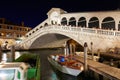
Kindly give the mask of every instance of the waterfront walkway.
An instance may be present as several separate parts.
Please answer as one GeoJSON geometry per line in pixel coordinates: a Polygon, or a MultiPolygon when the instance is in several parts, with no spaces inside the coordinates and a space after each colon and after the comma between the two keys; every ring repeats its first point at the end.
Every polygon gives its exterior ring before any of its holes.
{"type": "MultiPolygon", "coordinates": [[[[88,61],[88,68],[93,71],[102,75],[112,80],[120,80],[120,69],[114,67],[108,66],[110,65],[105,65],[105,64],[94,61],[90,60],[86,60],[88,61]]],[[[84,64],[84,58],[80,56],[74,56],[73,58],[84,64]]]]}

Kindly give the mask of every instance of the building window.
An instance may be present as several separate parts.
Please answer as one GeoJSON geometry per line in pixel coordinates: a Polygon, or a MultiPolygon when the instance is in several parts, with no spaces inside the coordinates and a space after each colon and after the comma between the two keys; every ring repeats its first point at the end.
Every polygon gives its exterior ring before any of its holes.
{"type": "Polygon", "coordinates": [[[0,33],[0,36],[2,36],[2,33],[0,33]]]}
{"type": "Polygon", "coordinates": [[[1,28],[2,28],[1,24],[0,27],[1,28]]]}
{"type": "Polygon", "coordinates": [[[20,31],[23,29],[19,28],[20,31]]]}
{"type": "Polygon", "coordinates": [[[12,37],[12,33],[8,33],[7,32],[6,37],[12,37]]]}
{"type": "Polygon", "coordinates": [[[11,26],[7,26],[7,29],[13,29],[13,27],[11,26]]]}
{"type": "Polygon", "coordinates": [[[17,34],[17,37],[22,37],[22,35],[21,34],[17,34]]]}

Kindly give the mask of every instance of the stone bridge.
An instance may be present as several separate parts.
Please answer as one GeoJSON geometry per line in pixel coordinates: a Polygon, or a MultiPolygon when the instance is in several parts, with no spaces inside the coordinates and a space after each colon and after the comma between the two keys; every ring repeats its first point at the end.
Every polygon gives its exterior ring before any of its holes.
{"type": "Polygon", "coordinates": [[[32,35],[25,39],[23,43],[22,43],[25,49],[28,49],[39,48],[40,42],[39,38],[42,36],[50,34],[59,34],[67,37],[63,39],[66,39],[64,40],[72,39],[79,43],[79,44],[83,46],[86,41],[88,44],[89,49],[91,45],[91,42],[93,42],[93,50],[96,51],[99,49],[102,50],[106,50],[110,48],[120,47],[120,32],[111,30],[104,30],[100,29],[88,28],[74,27],[68,26],[52,25],[51,26],[47,26],[42,28],[34,33],[34,35],[32,35]]]}
{"type": "Polygon", "coordinates": [[[91,41],[93,44],[93,50],[95,51],[100,50],[105,51],[111,48],[120,47],[120,26],[120,11],[112,11],[88,12],[69,13],[59,8],[53,8],[47,13],[48,17],[48,18],[37,26],[34,29],[27,33],[25,38],[21,44],[21,46],[25,49],[31,49],[43,47],[50,46],[50,47],[54,47],[53,44],[61,44],[61,46],[64,46],[65,41],[69,40],[67,39],[72,39],[79,43],[82,47],[85,42],[87,42],[89,50],[91,46],[91,41]],[[46,46],[45,44],[46,42],[46,46]]]}

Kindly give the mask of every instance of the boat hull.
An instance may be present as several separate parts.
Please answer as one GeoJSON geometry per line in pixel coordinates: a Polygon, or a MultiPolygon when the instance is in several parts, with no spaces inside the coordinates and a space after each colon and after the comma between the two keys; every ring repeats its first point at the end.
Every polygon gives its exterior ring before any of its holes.
{"type": "Polygon", "coordinates": [[[63,65],[61,65],[56,61],[51,58],[48,57],[48,62],[49,60],[50,64],[63,73],[68,74],[73,76],[77,76],[84,70],[77,69],[73,69],[63,65]]]}

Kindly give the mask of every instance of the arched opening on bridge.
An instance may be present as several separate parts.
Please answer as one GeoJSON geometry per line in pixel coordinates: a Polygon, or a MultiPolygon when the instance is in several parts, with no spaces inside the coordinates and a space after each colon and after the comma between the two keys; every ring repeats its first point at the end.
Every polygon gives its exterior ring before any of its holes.
{"type": "Polygon", "coordinates": [[[32,43],[30,47],[30,49],[34,49],[45,48],[58,48],[62,50],[64,53],[66,49],[67,50],[66,53],[67,51],[69,55],[70,53],[74,54],[76,52],[84,51],[84,50],[83,46],[74,40],[69,37],[68,37],[64,35],[53,33],[49,34],[46,34],[39,37],[35,39],[32,43]]]}
{"type": "Polygon", "coordinates": [[[44,25],[45,27],[48,26],[48,23],[45,23],[44,25]]]}
{"type": "Polygon", "coordinates": [[[85,17],[81,17],[80,19],[79,17],[78,23],[78,27],[86,27],[86,18],[85,17]]]}
{"type": "Polygon", "coordinates": [[[63,17],[61,21],[61,25],[67,25],[67,21],[66,17],[63,17]]]}
{"type": "Polygon", "coordinates": [[[103,19],[102,24],[102,29],[111,29],[115,30],[115,20],[111,17],[107,17],[103,19]]]}
{"type": "Polygon", "coordinates": [[[67,41],[68,53],[71,54],[75,54],[75,52],[83,52],[84,50],[83,46],[82,46],[74,40],[72,39],[71,39],[67,41]]]}
{"type": "Polygon", "coordinates": [[[69,25],[74,26],[76,26],[76,21],[75,17],[71,17],[69,20],[69,25]]]}
{"type": "Polygon", "coordinates": [[[97,17],[93,17],[91,18],[90,19],[88,25],[89,28],[99,28],[99,19],[97,17]]]}

